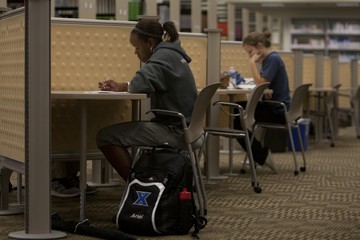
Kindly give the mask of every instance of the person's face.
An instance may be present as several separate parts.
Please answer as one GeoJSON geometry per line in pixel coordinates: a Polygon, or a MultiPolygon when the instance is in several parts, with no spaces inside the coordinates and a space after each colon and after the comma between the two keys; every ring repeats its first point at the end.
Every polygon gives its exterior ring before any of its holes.
{"type": "Polygon", "coordinates": [[[131,45],[135,48],[135,53],[141,62],[145,62],[144,63],[151,57],[152,53],[150,50],[152,46],[151,41],[145,41],[139,38],[137,33],[131,33],[130,37],[130,41],[131,45]]]}
{"type": "Polygon", "coordinates": [[[255,55],[262,55],[262,53],[261,48],[250,45],[244,45],[243,47],[245,51],[249,56],[251,58],[255,55]]]}

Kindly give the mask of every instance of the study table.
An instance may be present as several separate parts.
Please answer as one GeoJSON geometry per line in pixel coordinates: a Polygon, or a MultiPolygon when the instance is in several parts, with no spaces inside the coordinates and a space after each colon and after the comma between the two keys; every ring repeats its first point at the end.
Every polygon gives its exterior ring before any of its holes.
{"type": "Polygon", "coordinates": [[[147,94],[137,94],[125,92],[92,91],[51,91],[51,98],[55,100],[56,99],[77,100],[80,105],[80,221],[85,220],[85,213],[86,191],[86,182],[87,160],[87,108],[89,100],[131,100],[132,104],[132,121],[139,120],[141,108],[140,105],[140,101],[147,99],[147,94]]]}
{"type": "MultiPolygon", "coordinates": [[[[338,90],[332,87],[310,87],[309,90],[309,94],[307,106],[307,112],[308,116],[313,115],[315,116],[314,127],[315,125],[315,142],[318,143],[323,139],[323,122],[321,121],[321,117],[318,117],[322,114],[320,113],[327,114],[328,114],[327,111],[330,111],[330,114],[332,109],[329,109],[330,105],[327,106],[327,104],[330,104],[336,107],[335,103],[335,99],[336,97],[335,95],[332,99],[328,99],[329,95],[333,93],[338,91],[338,90]],[[311,95],[315,97],[314,114],[310,114],[310,108],[309,103],[311,95]],[[331,103],[327,101],[329,101],[334,101],[331,103]]],[[[328,126],[332,129],[332,132],[333,136],[336,135],[334,131],[335,131],[334,120],[336,121],[336,119],[332,119],[330,124],[332,124],[332,126],[328,126]]]]}

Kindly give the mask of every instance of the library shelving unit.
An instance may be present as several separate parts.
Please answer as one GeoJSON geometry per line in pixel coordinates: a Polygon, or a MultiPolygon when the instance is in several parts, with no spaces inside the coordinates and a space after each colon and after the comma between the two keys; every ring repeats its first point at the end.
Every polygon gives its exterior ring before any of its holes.
{"type": "Polygon", "coordinates": [[[325,42],[326,38],[325,33],[325,20],[319,20],[297,19],[293,19],[292,24],[293,26],[291,32],[291,49],[302,49],[308,51],[321,50],[325,50],[325,42]]]}
{"type": "Polygon", "coordinates": [[[328,44],[327,46],[329,51],[337,51],[341,53],[340,56],[345,60],[350,59],[355,57],[360,58],[360,19],[356,20],[345,20],[347,21],[333,20],[333,19],[328,21],[327,34],[328,44]]]}
{"type": "Polygon", "coordinates": [[[303,52],[324,51],[324,55],[328,55],[332,52],[338,52],[339,54],[340,61],[348,61],[351,59],[360,57],[360,19],[307,19],[295,18],[297,19],[292,19],[291,42],[291,50],[300,49],[305,51],[303,52]]]}
{"type": "Polygon", "coordinates": [[[55,1],[55,17],[72,18],[78,18],[78,1],[76,0],[66,0],[68,1],[62,0],[59,0],[55,1]]]}
{"type": "MultiPolygon", "coordinates": [[[[79,0],[55,0],[55,17],[74,18],[79,18],[79,0]]],[[[96,0],[96,16],[93,18],[104,20],[111,20],[115,19],[115,0],[96,0]]],[[[138,0],[131,0],[128,4],[129,9],[128,10],[128,20],[135,21],[139,18],[137,17],[142,14],[142,1],[138,0]]]]}

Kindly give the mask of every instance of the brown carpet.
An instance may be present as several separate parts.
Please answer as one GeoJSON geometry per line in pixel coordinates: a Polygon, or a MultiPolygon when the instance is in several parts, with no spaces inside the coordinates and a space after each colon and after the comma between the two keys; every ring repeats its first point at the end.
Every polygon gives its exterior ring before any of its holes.
{"type": "MultiPolygon", "coordinates": [[[[208,240],[235,240],[244,239],[259,240],[282,239],[353,240],[360,239],[360,140],[356,138],[353,129],[341,129],[335,148],[330,148],[328,142],[319,144],[311,143],[306,155],[308,160],[307,171],[295,177],[293,173],[293,158],[291,152],[281,153],[274,153],[273,157],[279,170],[277,174],[273,174],[269,169],[258,167],[258,179],[263,190],[260,194],[254,193],[250,183],[250,176],[249,171],[245,174],[230,177],[225,180],[216,180],[216,184],[206,184],[208,199],[208,225],[200,233],[200,238],[208,240]]],[[[123,188],[123,186],[100,188],[96,194],[87,197],[86,214],[91,223],[98,227],[112,229],[117,229],[110,219],[116,213],[123,188]]],[[[65,220],[76,220],[79,216],[79,198],[58,198],[52,197],[52,208],[54,212],[58,212],[65,220]]],[[[14,216],[0,216],[0,239],[6,239],[9,232],[24,230],[24,216],[19,214],[14,216]]],[[[139,237],[137,239],[191,239],[190,233],[188,236],[139,237]]],[[[240,153],[235,156],[234,171],[238,172],[244,155],[240,153]]],[[[227,173],[227,154],[221,154],[221,168],[223,173],[227,173]]],[[[89,237],[71,234],[66,239],[95,239],[89,237]]],[[[15,201],[17,192],[11,192],[11,200],[15,201]]],[[[300,152],[297,159],[302,162],[300,152]]]]}

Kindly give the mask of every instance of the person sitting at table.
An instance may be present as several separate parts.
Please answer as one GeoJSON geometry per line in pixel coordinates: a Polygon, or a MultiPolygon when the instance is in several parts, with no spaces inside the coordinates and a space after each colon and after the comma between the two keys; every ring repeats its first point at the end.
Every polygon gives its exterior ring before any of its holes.
{"type": "MultiPolygon", "coordinates": [[[[263,98],[267,100],[279,101],[284,103],[288,109],[290,105],[290,94],[288,78],[285,65],[278,52],[271,50],[271,34],[268,30],[262,33],[253,32],[246,36],[243,41],[243,47],[249,56],[249,66],[255,84],[270,82],[269,89],[272,89],[272,93],[265,93],[263,98]],[[260,71],[258,69],[258,64],[262,65],[260,71]]],[[[286,123],[286,121],[283,108],[279,107],[279,105],[274,106],[272,104],[260,101],[257,105],[255,113],[255,121],[259,122],[276,123],[286,123]]],[[[254,161],[260,165],[264,165],[268,167],[276,173],[276,168],[271,156],[270,148],[262,145],[260,141],[255,137],[251,145],[254,161]]],[[[239,120],[237,117],[234,121],[234,129],[241,129],[241,125],[239,120]]],[[[247,149],[243,138],[236,139],[245,150],[247,149]]],[[[247,102],[239,102],[239,104],[245,107],[247,102]]]]}
{"type": "MultiPolygon", "coordinates": [[[[180,112],[184,115],[189,123],[194,103],[197,97],[197,90],[193,74],[188,63],[192,60],[180,45],[179,35],[173,22],[168,21],[161,25],[157,20],[149,19],[141,19],[130,33],[130,42],[135,49],[135,53],[139,59],[144,64],[135,74],[135,75],[129,83],[119,82],[112,80],[106,80],[99,83],[99,89],[107,91],[128,91],[132,93],[145,93],[150,96],[151,108],[170,110],[180,112]]],[[[182,132],[178,126],[181,126],[178,118],[173,118],[160,116],[156,116],[150,121],[146,121],[126,122],[108,126],[100,130],[97,135],[97,145],[109,162],[121,177],[126,181],[129,176],[132,162],[132,159],[127,149],[132,146],[157,146],[167,144],[171,146],[182,146],[182,132]]]]}

